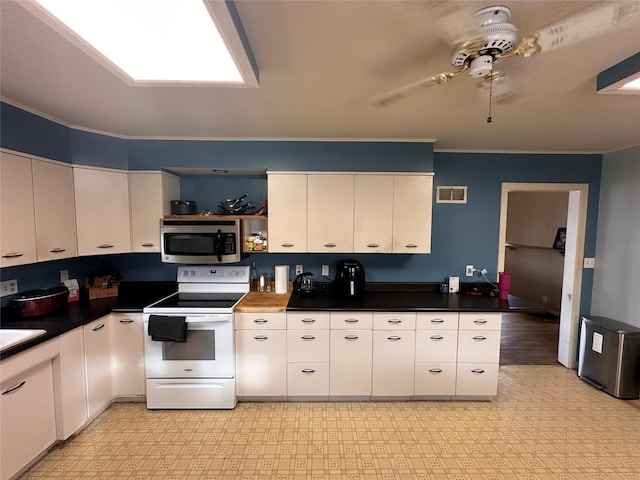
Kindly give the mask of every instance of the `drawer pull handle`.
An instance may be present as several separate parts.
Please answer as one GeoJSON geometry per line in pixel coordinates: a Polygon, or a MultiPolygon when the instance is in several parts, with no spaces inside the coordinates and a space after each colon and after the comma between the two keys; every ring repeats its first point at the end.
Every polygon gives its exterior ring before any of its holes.
{"type": "Polygon", "coordinates": [[[478,319],[474,320],[474,323],[479,325],[483,325],[487,323],[487,320],[483,319],[478,319]]]}
{"type": "Polygon", "coordinates": [[[358,323],[359,321],[358,319],[354,318],[348,318],[344,320],[347,323],[358,323]]]}
{"type": "Polygon", "coordinates": [[[344,337],[346,340],[357,340],[359,337],[355,335],[348,335],[344,337]]]}
{"type": "Polygon", "coordinates": [[[336,246],[336,244],[334,243],[325,243],[324,246],[328,248],[335,248],[336,246]]]}
{"type": "Polygon", "coordinates": [[[386,338],[389,340],[392,341],[397,341],[401,340],[401,337],[399,336],[391,336],[386,338]]]}
{"type": "Polygon", "coordinates": [[[315,339],[316,337],[312,335],[305,335],[300,338],[306,341],[316,340],[315,339]]]}
{"type": "Polygon", "coordinates": [[[311,324],[315,323],[316,320],[312,318],[305,318],[301,320],[301,322],[307,324],[311,324]]]}
{"type": "Polygon", "coordinates": [[[444,323],[444,320],[442,319],[431,319],[430,322],[434,324],[440,324],[444,323]]]}
{"type": "Polygon", "coordinates": [[[366,244],[367,248],[378,248],[379,246],[379,244],[373,243],[369,244],[366,244]]]}
{"type": "Polygon", "coordinates": [[[102,249],[107,249],[112,248],[115,246],[111,244],[101,244],[97,246],[97,248],[102,249]]]}
{"type": "Polygon", "coordinates": [[[388,323],[393,324],[401,324],[402,322],[402,320],[398,319],[390,319],[389,318],[388,323]]]}
{"type": "Polygon", "coordinates": [[[432,335],[430,338],[430,339],[435,341],[439,341],[444,339],[444,337],[440,335],[432,335]]]}
{"type": "Polygon", "coordinates": [[[254,339],[260,341],[264,341],[268,339],[268,336],[260,335],[256,335],[258,336],[254,336],[254,339]]]}
{"type": "Polygon", "coordinates": [[[105,324],[101,324],[97,326],[92,329],[92,331],[98,331],[105,327],[105,324]]]}
{"type": "Polygon", "coordinates": [[[431,368],[433,369],[429,369],[430,374],[431,373],[436,374],[442,373],[442,369],[438,368],[431,368]]]}
{"type": "Polygon", "coordinates": [[[152,243],[147,242],[140,245],[143,247],[152,247],[156,246],[152,243]]]}
{"type": "Polygon", "coordinates": [[[487,339],[487,337],[481,336],[475,336],[474,335],[473,340],[478,341],[483,341],[487,339]]]}
{"type": "Polygon", "coordinates": [[[290,248],[294,246],[294,244],[290,243],[284,243],[280,245],[285,248],[290,248]]]}
{"type": "Polygon", "coordinates": [[[419,246],[415,244],[408,244],[404,246],[407,248],[416,248],[419,246]]]}
{"type": "Polygon", "coordinates": [[[484,374],[485,370],[479,368],[477,369],[472,369],[471,372],[472,373],[476,375],[484,374]]]}
{"type": "Polygon", "coordinates": [[[301,370],[302,373],[309,374],[315,373],[315,369],[306,368],[301,370]]]}
{"type": "Polygon", "coordinates": [[[125,324],[129,324],[134,323],[134,320],[128,319],[123,319],[118,321],[120,322],[118,323],[125,324]]]}
{"type": "Polygon", "coordinates": [[[2,395],[6,395],[16,391],[21,388],[26,384],[26,380],[23,380],[23,381],[17,384],[12,387],[8,388],[7,390],[2,393],[2,395]]]}
{"type": "Polygon", "coordinates": [[[12,252],[5,254],[1,257],[6,258],[14,258],[23,256],[24,254],[20,252],[12,252]]]}
{"type": "Polygon", "coordinates": [[[261,324],[265,324],[269,321],[267,319],[257,318],[259,319],[254,319],[254,323],[261,324]]]}
{"type": "Polygon", "coordinates": [[[59,253],[64,252],[67,250],[64,248],[58,247],[50,250],[50,253],[59,253]]]}

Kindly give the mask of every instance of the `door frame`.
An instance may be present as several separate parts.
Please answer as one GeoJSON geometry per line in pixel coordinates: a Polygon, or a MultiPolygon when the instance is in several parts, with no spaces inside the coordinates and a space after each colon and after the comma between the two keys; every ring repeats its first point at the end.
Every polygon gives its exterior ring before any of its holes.
{"type": "Polygon", "coordinates": [[[588,197],[588,184],[540,183],[518,183],[504,182],[502,185],[498,253],[498,271],[504,271],[508,197],[510,192],[569,192],[569,198],[567,221],[567,233],[565,247],[565,252],[558,351],[558,361],[567,368],[576,368],[578,362],[576,358],[580,315],[580,307],[586,228],[588,197]]]}

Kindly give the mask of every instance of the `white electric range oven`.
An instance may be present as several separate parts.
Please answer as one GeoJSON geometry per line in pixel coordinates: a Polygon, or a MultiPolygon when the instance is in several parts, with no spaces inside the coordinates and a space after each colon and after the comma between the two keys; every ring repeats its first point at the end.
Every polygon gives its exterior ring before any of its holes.
{"type": "Polygon", "coordinates": [[[177,272],[178,288],[177,292],[143,309],[145,333],[145,364],[147,395],[147,408],[152,409],[233,409],[237,403],[235,383],[235,354],[233,309],[249,290],[249,266],[209,266],[197,265],[193,266],[179,266],[177,272]]]}

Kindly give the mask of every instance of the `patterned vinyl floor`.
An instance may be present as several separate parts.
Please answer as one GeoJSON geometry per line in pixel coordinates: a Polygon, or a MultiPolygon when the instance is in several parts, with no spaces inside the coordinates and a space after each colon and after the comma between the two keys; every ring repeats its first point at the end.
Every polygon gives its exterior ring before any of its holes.
{"type": "Polygon", "coordinates": [[[576,372],[559,366],[525,366],[501,366],[498,396],[491,402],[241,403],[232,411],[148,411],[143,403],[115,403],[79,434],[54,448],[20,478],[22,479],[171,480],[344,479],[349,480],[390,479],[547,479],[640,480],[640,400],[628,401],[618,400],[590,387],[576,377],[576,372]]]}

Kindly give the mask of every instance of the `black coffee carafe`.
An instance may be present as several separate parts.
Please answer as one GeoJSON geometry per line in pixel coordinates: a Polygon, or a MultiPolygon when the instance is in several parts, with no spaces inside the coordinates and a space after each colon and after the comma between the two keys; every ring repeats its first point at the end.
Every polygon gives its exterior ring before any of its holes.
{"type": "Polygon", "coordinates": [[[364,294],[365,286],[365,271],[363,266],[358,262],[354,260],[343,260],[338,263],[334,285],[335,293],[338,296],[352,298],[356,298],[360,297],[364,294]]]}

